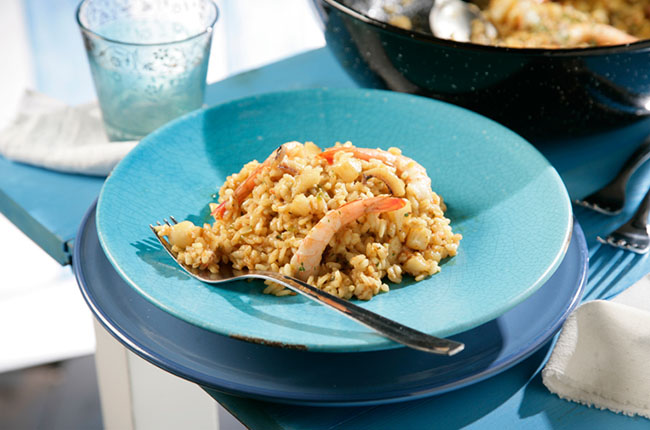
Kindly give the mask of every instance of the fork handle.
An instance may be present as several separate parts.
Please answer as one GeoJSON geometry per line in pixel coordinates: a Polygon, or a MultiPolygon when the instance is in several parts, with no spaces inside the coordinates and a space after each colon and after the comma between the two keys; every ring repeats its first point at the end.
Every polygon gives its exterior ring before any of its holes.
{"type": "Polygon", "coordinates": [[[650,189],[644,197],[637,210],[628,223],[637,228],[645,229],[648,223],[648,217],[650,213],[650,189]]]}
{"type": "Polygon", "coordinates": [[[617,185],[625,192],[626,185],[629,179],[636,170],[639,167],[649,159],[650,159],[650,135],[643,142],[626,161],[619,171],[617,175],[610,183],[610,185],[617,185]]]}
{"type": "Polygon", "coordinates": [[[319,289],[297,279],[279,273],[267,271],[257,271],[253,273],[247,273],[244,277],[249,277],[270,280],[283,285],[291,290],[319,303],[326,305],[352,319],[378,332],[389,339],[412,348],[432,353],[451,356],[463,350],[465,344],[451,340],[435,337],[406,326],[377,314],[319,289]]]}

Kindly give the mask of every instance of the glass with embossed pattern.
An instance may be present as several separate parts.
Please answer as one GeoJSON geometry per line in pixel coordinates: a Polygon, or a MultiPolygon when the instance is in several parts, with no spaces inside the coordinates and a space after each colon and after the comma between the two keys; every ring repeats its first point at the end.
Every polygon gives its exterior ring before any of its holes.
{"type": "Polygon", "coordinates": [[[203,105],[207,70],[213,29],[218,17],[218,10],[213,0],[83,0],[77,10],[77,19],[82,35],[106,131],[110,140],[138,140],[169,121],[203,105]]]}

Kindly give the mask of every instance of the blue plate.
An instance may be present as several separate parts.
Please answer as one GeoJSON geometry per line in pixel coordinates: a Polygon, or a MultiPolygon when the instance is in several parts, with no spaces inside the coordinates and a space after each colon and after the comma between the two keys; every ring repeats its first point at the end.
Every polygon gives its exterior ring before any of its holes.
{"type": "Polygon", "coordinates": [[[556,333],[565,319],[579,303],[586,280],[588,257],[586,242],[580,226],[575,221],[572,240],[565,258],[553,276],[532,296],[498,318],[453,338],[466,343],[466,349],[453,357],[442,357],[405,348],[380,351],[337,354],[286,350],[234,340],[194,326],[172,316],[149,303],[124,282],[107,260],[98,242],[93,206],[81,224],[74,248],[74,270],[84,298],[102,325],[124,345],[148,361],[178,376],[212,389],[231,394],[278,402],[311,405],[331,406],[377,404],[420,398],[449,391],[477,382],[504,370],[524,359],[541,347],[556,333]]]}
{"type": "Polygon", "coordinates": [[[186,276],[155,242],[147,225],[171,215],[200,223],[208,220],[207,204],[228,175],[238,171],[250,159],[263,159],[282,142],[311,140],[323,148],[348,139],[359,147],[400,147],[404,154],[420,162],[432,177],[434,190],[444,197],[454,229],[464,236],[457,256],[445,262],[442,272],[418,283],[407,282],[360,305],[426,333],[447,337],[494,319],[531,295],[554,273],[566,251],[571,233],[571,208],[568,194],[558,174],[540,153],[519,136],[496,123],[461,108],[426,98],[390,92],[362,90],[307,90],[271,94],[240,100],[188,115],[149,135],[117,166],[102,189],[97,208],[97,225],[100,243],[112,265],[128,284],[158,307],[186,321],[216,333],[253,341],[327,352],[367,351],[397,347],[394,343],[339,314],[299,296],[280,298],[263,294],[261,282],[240,282],[219,286],[208,286],[186,276]]]}

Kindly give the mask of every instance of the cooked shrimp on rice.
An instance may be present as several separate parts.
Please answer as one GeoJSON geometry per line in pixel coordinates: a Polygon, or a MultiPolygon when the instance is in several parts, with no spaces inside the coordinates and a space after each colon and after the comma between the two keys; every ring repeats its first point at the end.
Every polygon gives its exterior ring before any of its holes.
{"type": "MultiPolygon", "coordinates": [[[[214,223],[197,226],[186,220],[174,226],[161,226],[156,229],[160,236],[167,236],[177,257],[189,265],[217,272],[222,264],[229,264],[236,270],[271,270],[299,278],[340,298],[369,300],[375,295],[389,290],[384,278],[394,283],[400,283],[404,274],[412,275],[417,282],[439,271],[441,259],[456,255],[461,235],[452,233],[449,219],[444,216],[445,203],[431,188],[431,181],[424,167],[395,148],[385,150],[355,147],[349,142],[323,151],[313,143],[287,142],[272,152],[263,163],[252,161],[246,164],[240,172],[229,176],[219,192],[219,204],[210,203],[214,223]]],[[[279,285],[267,280],[265,293],[281,296],[293,293],[279,285]]]]}

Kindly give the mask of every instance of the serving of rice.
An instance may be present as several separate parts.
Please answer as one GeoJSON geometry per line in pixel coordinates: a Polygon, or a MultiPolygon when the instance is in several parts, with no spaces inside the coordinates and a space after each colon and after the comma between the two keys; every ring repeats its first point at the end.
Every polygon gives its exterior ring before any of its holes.
{"type": "Polygon", "coordinates": [[[471,39],[473,43],[522,48],[577,48],[624,44],[650,38],[650,0],[490,0],[474,2],[483,4],[482,11],[484,16],[497,30],[496,34],[492,33],[482,20],[473,21],[471,39]]]}
{"type": "MultiPolygon", "coordinates": [[[[390,163],[375,158],[363,159],[356,157],[351,143],[336,144],[334,148],[345,148],[334,153],[329,161],[314,143],[289,142],[283,146],[287,152],[279,162],[268,165],[252,161],[243,166],[241,171],[229,176],[219,191],[219,205],[210,202],[212,213],[222,210],[211,225],[206,223],[201,228],[186,220],[174,226],[161,226],[156,229],[160,236],[167,236],[177,258],[189,265],[217,272],[222,264],[232,265],[233,269],[268,270],[292,276],[299,275],[303,267],[296,267],[294,256],[317,224],[332,210],[343,211],[346,203],[382,196],[403,200],[398,209],[379,213],[367,213],[338,229],[326,246],[319,263],[305,281],[340,298],[370,300],[374,295],[390,290],[384,280],[399,284],[406,273],[419,281],[440,271],[439,261],[455,255],[462,235],[452,233],[449,219],[443,215],[446,208],[442,198],[430,189],[430,180],[426,184],[430,198],[421,199],[413,182],[417,180],[409,169],[402,171],[390,163]],[[238,203],[236,196],[243,183],[250,184],[251,191],[238,203]]],[[[280,296],[293,293],[279,285],[268,281],[264,292],[280,296]]],[[[415,161],[402,156],[399,149],[391,148],[384,152],[419,167],[415,161]]]]}

